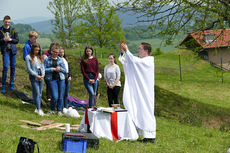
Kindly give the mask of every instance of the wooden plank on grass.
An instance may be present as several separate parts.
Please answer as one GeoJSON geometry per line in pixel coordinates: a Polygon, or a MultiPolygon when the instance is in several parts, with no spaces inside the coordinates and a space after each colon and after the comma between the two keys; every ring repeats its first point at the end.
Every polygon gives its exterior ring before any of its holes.
{"type": "MultiPolygon", "coordinates": [[[[77,130],[79,127],[80,126],[76,126],[72,127],[71,125],[70,129],[73,130],[77,130]]],[[[58,129],[65,130],[65,127],[55,127],[58,129]]]]}
{"type": "Polygon", "coordinates": [[[39,130],[45,130],[54,128],[59,127],[64,125],[64,123],[56,123],[52,124],[40,127],[34,129],[39,130]]]}
{"type": "Polygon", "coordinates": [[[19,120],[22,122],[26,123],[30,125],[37,126],[41,126],[42,124],[34,122],[27,120],[19,120]]]}
{"type": "Polygon", "coordinates": [[[43,120],[39,123],[46,125],[48,125],[52,123],[54,121],[52,120],[43,120]]]}
{"type": "Polygon", "coordinates": [[[73,124],[75,125],[71,125],[71,127],[79,127],[81,125],[79,124],[73,124]]]}

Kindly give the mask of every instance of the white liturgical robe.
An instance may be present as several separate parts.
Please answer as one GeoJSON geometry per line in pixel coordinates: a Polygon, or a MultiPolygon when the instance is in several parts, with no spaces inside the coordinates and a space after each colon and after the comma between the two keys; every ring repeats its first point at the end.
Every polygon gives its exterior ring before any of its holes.
{"type": "Polygon", "coordinates": [[[154,58],[153,56],[149,56],[142,58],[137,57],[132,55],[131,51],[126,51],[123,55],[119,57],[119,59],[123,65],[125,76],[125,81],[123,97],[123,103],[133,121],[137,128],[142,130],[145,132],[152,133],[154,138],[156,137],[156,122],[154,114],[154,96],[155,98],[154,89],[154,58]]]}

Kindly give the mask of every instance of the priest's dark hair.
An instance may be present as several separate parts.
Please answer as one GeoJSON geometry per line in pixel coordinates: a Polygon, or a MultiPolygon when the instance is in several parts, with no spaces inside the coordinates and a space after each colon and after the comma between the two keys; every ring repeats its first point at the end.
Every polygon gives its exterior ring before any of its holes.
{"type": "Polygon", "coordinates": [[[150,55],[152,48],[150,44],[145,42],[142,42],[141,44],[143,47],[143,49],[148,51],[148,55],[150,55]]]}

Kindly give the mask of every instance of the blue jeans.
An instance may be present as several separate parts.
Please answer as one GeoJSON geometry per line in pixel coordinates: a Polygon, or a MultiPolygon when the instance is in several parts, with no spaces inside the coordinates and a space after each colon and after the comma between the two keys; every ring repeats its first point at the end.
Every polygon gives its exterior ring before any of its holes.
{"type": "Polygon", "coordinates": [[[2,55],[3,63],[2,80],[2,85],[6,85],[7,73],[9,65],[9,60],[10,62],[10,85],[14,85],[15,70],[16,62],[16,54],[13,55],[11,52],[6,52],[4,53],[6,54],[2,55]]]}
{"type": "MultiPolygon", "coordinates": [[[[84,84],[89,94],[89,108],[92,108],[92,106],[96,106],[96,98],[98,83],[97,79],[94,84],[89,83],[87,79],[84,78],[84,84]],[[93,101],[94,98],[94,103],[93,101]]],[[[94,74],[93,76],[90,72],[88,75],[90,79],[93,79],[94,78],[94,74]]]]}
{"type": "Polygon", "coordinates": [[[35,77],[30,75],[29,77],[31,82],[32,88],[32,95],[34,103],[36,104],[36,108],[39,110],[41,107],[41,102],[42,92],[44,80],[40,81],[38,81],[35,77]]]}
{"type": "Polygon", "coordinates": [[[64,101],[64,108],[68,108],[68,104],[69,104],[68,98],[70,86],[70,80],[69,82],[67,78],[65,81],[65,88],[64,101]]]}
{"type": "Polygon", "coordinates": [[[61,111],[63,108],[64,101],[65,85],[65,80],[52,80],[48,82],[50,88],[51,94],[51,111],[55,111],[56,106],[57,107],[57,111],[61,111]]]}

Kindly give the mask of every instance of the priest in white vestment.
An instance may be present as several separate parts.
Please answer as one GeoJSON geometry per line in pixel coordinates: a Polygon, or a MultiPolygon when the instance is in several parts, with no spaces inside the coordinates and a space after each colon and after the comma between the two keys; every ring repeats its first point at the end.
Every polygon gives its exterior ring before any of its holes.
{"type": "Polygon", "coordinates": [[[141,43],[138,49],[138,53],[139,57],[134,56],[128,49],[127,45],[123,43],[120,45],[121,53],[119,59],[123,65],[125,76],[125,81],[123,97],[123,103],[129,114],[136,126],[139,135],[144,136],[143,142],[154,142],[156,137],[156,122],[154,114],[154,95],[155,97],[154,90],[154,56],[149,56],[151,51],[151,45],[147,43],[141,43]]]}

